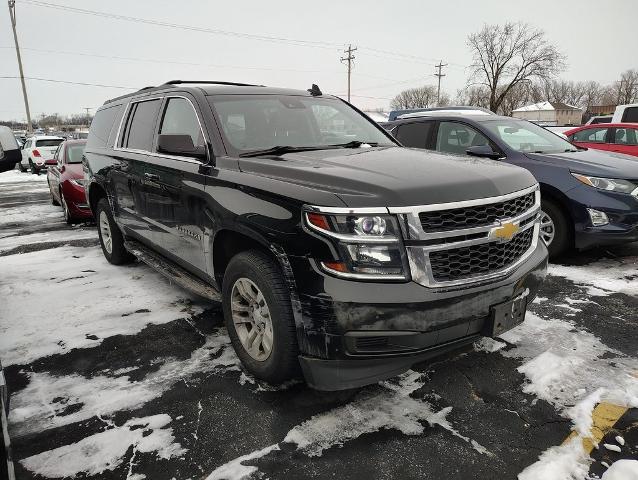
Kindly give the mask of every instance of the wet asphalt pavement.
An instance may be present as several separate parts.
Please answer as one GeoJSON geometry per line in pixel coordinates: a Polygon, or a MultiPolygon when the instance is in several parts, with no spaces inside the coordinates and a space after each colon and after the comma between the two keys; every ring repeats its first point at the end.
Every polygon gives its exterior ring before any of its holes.
{"type": "MultiPolygon", "coordinates": [[[[470,348],[412,367],[421,379],[408,400],[419,402],[436,412],[451,407],[446,419],[455,431],[417,418],[422,431],[406,432],[400,427],[384,427],[376,431],[355,432],[387,412],[374,410],[392,390],[382,384],[343,392],[316,392],[299,382],[277,390],[253,381],[238,369],[222,368],[185,374],[181,381],[171,381],[161,395],[131,409],[117,410],[106,418],[98,412],[83,420],[56,427],[13,435],[17,479],[45,478],[24,467],[20,460],[66,445],[70,445],[113,426],[121,426],[130,419],[160,414],[170,414],[172,435],[185,451],[181,455],[163,460],[154,452],[145,453],[130,447],[118,465],[94,476],[81,472],[75,478],[125,479],[135,472],[153,480],[202,479],[227,462],[277,444],[275,451],[243,463],[258,467],[254,478],[296,479],[513,479],[550,447],[560,445],[570,434],[572,423],[551,404],[523,391],[525,376],[516,370],[524,360],[470,348]],[[284,440],[291,431],[311,418],[334,411],[341,422],[345,413],[344,432],[351,426],[354,433],[340,438],[328,438],[321,455],[284,440]]],[[[221,313],[218,305],[203,305],[204,312],[161,324],[150,324],[133,335],[112,335],[95,346],[39,358],[31,363],[10,365],[4,370],[13,396],[27,387],[34,375],[45,374],[56,377],[110,375],[127,369],[129,382],[141,382],[160,371],[164,360],[187,362],[212,336],[223,334],[221,313]]],[[[636,356],[638,339],[638,297],[620,293],[594,297],[595,301],[581,304],[568,318],[578,328],[594,334],[607,346],[627,356],[636,356]]],[[[565,318],[565,298],[591,300],[591,294],[565,277],[549,276],[539,296],[547,299],[530,305],[530,311],[542,318],[565,318]]],[[[24,219],[1,228],[15,236],[71,230],[59,217],[24,219]]],[[[564,260],[583,269],[601,259],[634,260],[638,255],[638,243],[626,246],[592,251],[564,260]]],[[[70,245],[85,249],[99,248],[95,239],[28,242],[0,253],[0,272],[3,258],[70,245]]],[[[619,458],[638,458],[637,418],[631,409],[618,427],[629,443],[622,453],[608,452],[593,453],[610,463],[619,458]]],[[[47,190],[20,193],[19,186],[3,192],[0,185],[0,213],[19,204],[37,206],[50,204],[47,190]]],[[[71,403],[57,415],[71,415],[85,405],[71,403]]],[[[601,476],[605,468],[594,462],[591,472],[601,476]]],[[[1,318],[1,322],[21,321],[16,318],[1,318]]],[[[99,302],[101,292],[95,291],[95,302],[99,302]]],[[[95,226],[88,225],[74,228],[91,229],[95,226]]]]}

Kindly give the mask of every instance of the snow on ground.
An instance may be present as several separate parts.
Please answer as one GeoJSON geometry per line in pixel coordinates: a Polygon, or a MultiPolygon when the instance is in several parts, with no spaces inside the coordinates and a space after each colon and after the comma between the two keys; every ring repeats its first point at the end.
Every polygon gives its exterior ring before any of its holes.
{"type": "Polygon", "coordinates": [[[607,471],[602,475],[602,480],[638,480],[638,460],[622,459],[624,460],[619,460],[613,463],[607,471]]]}
{"type": "Polygon", "coordinates": [[[89,378],[74,374],[59,377],[44,373],[28,373],[29,381],[27,387],[13,395],[11,401],[11,434],[17,437],[27,434],[86,420],[97,415],[106,417],[118,411],[135,409],[160,396],[171,388],[179,381],[190,381],[191,376],[240,370],[239,363],[224,328],[208,336],[204,345],[193,352],[189,359],[177,360],[170,358],[158,359],[162,364],[158,370],[137,381],[131,381],[128,375],[129,369],[120,376],[98,375],[89,378]]]}
{"type": "Polygon", "coordinates": [[[11,236],[0,234],[0,253],[4,252],[23,245],[30,245],[48,242],[64,242],[73,240],[96,239],[98,238],[97,230],[93,227],[89,228],[77,228],[73,230],[56,230],[45,232],[35,233],[24,235],[17,235],[15,234],[11,236]]]}
{"type": "Polygon", "coordinates": [[[19,172],[19,171],[14,169],[6,172],[0,173],[0,189],[4,189],[5,185],[3,184],[20,182],[23,183],[44,183],[46,186],[47,182],[46,175],[36,175],[19,172]]]}
{"type": "Polygon", "coordinates": [[[568,266],[553,264],[549,266],[548,273],[551,275],[564,277],[579,285],[583,285],[588,287],[588,294],[595,296],[602,296],[614,293],[624,293],[630,295],[638,295],[638,257],[626,257],[621,261],[608,259],[595,262],[584,267],[580,266],[568,266]]]}
{"type": "Polygon", "coordinates": [[[592,424],[591,414],[597,403],[604,401],[628,407],[638,407],[638,359],[626,356],[608,347],[592,334],[578,328],[568,321],[553,319],[546,320],[528,312],[524,324],[502,335],[503,340],[516,345],[513,349],[499,351],[506,357],[521,358],[524,362],[517,370],[525,375],[528,383],[523,386],[523,390],[554,405],[558,411],[571,420],[578,435],[573,441],[550,449],[543,453],[537,462],[520,473],[520,480],[544,479],[543,480],[583,478],[588,470],[590,459],[582,449],[582,437],[589,437],[592,424]]]}
{"type": "Polygon", "coordinates": [[[5,365],[30,363],[39,358],[73,349],[95,346],[105,338],[118,334],[130,335],[139,332],[149,323],[162,324],[203,311],[200,306],[192,304],[193,297],[175,286],[143,264],[135,264],[129,267],[113,266],[106,261],[100,248],[61,247],[36,252],[0,257],[0,296],[3,300],[0,306],[0,333],[0,357],[5,365]],[[6,319],[21,319],[10,322],[6,319]]]}
{"type": "Polygon", "coordinates": [[[7,226],[14,224],[32,222],[37,219],[48,219],[59,218],[60,222],[63,222],[63,213],[60,206],[35,204],[26,203],[0,210],[0,229],[5,230],[7,226]]]}
{"type": "MultiPolygon", "coordinates": [[[[131,419],[121,426],[114,426],[96,434],[87,437],[74,444],[67,445],[29,457],[19,462],[30,471],[47,478],[60,478],[73,477],[78,474],[98,475],[107,470],[113,470],[122,464],[129,448],[133,447],[134,455],[130,462],[127,479],[131,479],[136,453],[155,453],[159,458],[164,459],[181,456],[186,452],[179,443],[175,443],[171,428],[165,428],[171,421],[171,417],[165,413],[148,417],[131,419]]],[[[138,474],[135,478],[140,480],[146,477],[138,474]]]]}
{"type": "MultiPolygon", "coordinates": [[[[420,435],[425,431],[424,423],[433,426],[438,425],[469,444],[482,455],[492,455],[485,447],[455,430],[446,418],[452,407],[436,410],[426,401],[410,396],[428,382],[424,374],[411,370],[387,381],[380,382],[378,386],[364,389],[351,401],[347,404],[316,415],[291,429],[281,442],[296,445],[297,450],[311,457],[322,455],[325,450],[345,443],[366,434],[388,429],[397,430],[406,435],[420,435]]],[[[279,448],[277,444],[240,457],[219,467],[208,476],[206,480],[238,480],[249,478],[257,471],[257,467],[242,465],[243,461],[260,458],[279,448]]]]}

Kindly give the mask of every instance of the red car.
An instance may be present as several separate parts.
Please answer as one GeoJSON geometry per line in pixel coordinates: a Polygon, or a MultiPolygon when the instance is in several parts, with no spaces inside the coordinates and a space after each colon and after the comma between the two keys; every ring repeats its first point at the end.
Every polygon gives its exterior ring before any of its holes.
{"type": "Polygon", "coordinates": [[[85,184],[82,161],[86,140],[69,140],[61,143],[54,155],[55,163],[48,168],[47,178],[53,205],[62,205],[67,223],[72,224],[79,221],[92,219],[92,214],[85,195],[85,184]]]}
{"type": "Polygon", "coordinates": [[[605,124],[594,124],[586,125],[564,132],[570,141],[578,146],[638,156],[638,123],[609,123],[605,124]]]}

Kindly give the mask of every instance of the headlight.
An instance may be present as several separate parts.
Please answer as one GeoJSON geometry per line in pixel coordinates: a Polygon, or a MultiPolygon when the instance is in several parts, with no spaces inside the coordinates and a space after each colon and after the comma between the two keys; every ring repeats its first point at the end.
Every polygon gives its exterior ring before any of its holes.
{"type": "Polygon", "coordinates": [[[70,182],[75,185],[81,187],[85,187],[86,185],[86,180],[84,179],[71,179],[70,182]]]}
{"type": "Polygon", "coordinates": [[[319,262],[323,269],[334,275],[349,278],[376,280],[407,280],[408,268],[404,249],[396,216],[390,215],[327,214],[312,212],[304,212],[304,224],[311,229],[333,239],[339,256],[339,260],[328,260],[319,262]]]}
{"type": "Polygon", "coordinates": [[[581,182],[587,185],[598,189],[623,193],[633,193],[638,195],[638,185],[635,184],[627,180],[596,177],[584,175],[582,174],[572,173],[573,176],[581,182]]]}

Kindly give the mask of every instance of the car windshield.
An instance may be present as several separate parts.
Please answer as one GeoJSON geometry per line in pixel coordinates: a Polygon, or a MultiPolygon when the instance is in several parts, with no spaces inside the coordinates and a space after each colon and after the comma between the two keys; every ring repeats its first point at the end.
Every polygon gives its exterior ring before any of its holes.
{"type": "Polygon", "coordinates": [[[497,136],[511,148],[515,150],[523,152],[546,153],[556,153],[568,151],[577,151],[576,147],[567,141],[555,134],[541,127],[530,122],[511,119],[497,119],[483,122],[483,125],[491,132],[497,136]]]}
{"type": "Polygon", "coordinates": [[[36,142],[35,146],[38,147],[53,147],[57,146],[61,143],[62,143],[63,139],[44,139],[40,140],[36,140],[36,142]]]}
{"type": "Polygon", "coordinates": [[[345,103],[333,98],[295,96],[255,95],[215,95],[208,98],[220,121],[224,136],[235,149],[241,152],[265,150],[275,147],[316,148],[347,144],[351,147],[358,146],[358,142],[376,145],[395,145],[388,137],[367,119],[345,103]]]}
{"type": "Polygon", "coordinates": [[[82,144],[68,145],[66,150],[67,158],[67,164],[77,164],[82,163],[82,156],[85,148],[85,144],[83,142],[82,144]]]}

